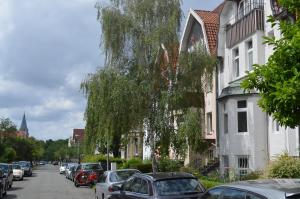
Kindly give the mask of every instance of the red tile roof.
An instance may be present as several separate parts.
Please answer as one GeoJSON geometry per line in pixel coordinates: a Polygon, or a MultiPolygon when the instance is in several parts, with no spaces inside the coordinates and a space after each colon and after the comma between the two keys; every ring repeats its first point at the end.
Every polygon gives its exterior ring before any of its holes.
{"type": "Polygon", "coordinates": [[[204,24],[206,32],[207,39],[211,55],[217,55],[217,41],[219,26],[219,17],[224,5],[224,2],[221,4],[216,8],[212,11],[199,10],[195,10],[195,11],[202,20],[204,24]]]}
{"type": "Polygon", "coordinates": [[[73,140],[76,142],[80,141],[78,142],[83,142],[84,138],[84,129],[73,129],[73,140]]]}

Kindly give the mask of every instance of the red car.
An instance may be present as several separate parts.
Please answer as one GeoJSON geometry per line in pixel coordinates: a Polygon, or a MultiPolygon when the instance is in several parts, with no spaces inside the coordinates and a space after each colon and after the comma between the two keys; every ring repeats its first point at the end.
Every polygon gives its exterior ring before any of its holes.
{"type": "Polygon", "coordinates": [[[77,166],[75,173],[74,184],[76,187],[83,186],[92,186],[97,182],[99,177],[103,174],[103,170],[100,164],[96,163],[82,163],[77,166]]]}

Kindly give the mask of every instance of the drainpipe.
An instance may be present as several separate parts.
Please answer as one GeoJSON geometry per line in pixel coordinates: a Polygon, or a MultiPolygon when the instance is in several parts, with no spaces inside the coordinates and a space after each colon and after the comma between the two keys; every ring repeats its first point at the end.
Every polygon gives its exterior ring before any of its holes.
{"type": "Polygon", "coordinates": [[[216,96],[215,94],[216,102],[216,147],[218,155],[219,160],[220,162],[220,157],[219,136],[220,132],[219,117],[219,108],[218,104],[219,104],[218,98],[219,92],[219,84],[218,86],[219,80],[219,72],[220,62],[222,65],[223,59],[222,61],[222,57],[218,57],[218,62],[216,67],[215,84],[215,90],[216,96]]]}

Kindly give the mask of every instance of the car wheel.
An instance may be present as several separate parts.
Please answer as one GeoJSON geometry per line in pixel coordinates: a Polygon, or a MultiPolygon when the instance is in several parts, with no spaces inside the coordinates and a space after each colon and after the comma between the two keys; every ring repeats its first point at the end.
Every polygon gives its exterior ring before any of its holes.
{"type": "Polygon", "coordinates": [[[74,183],[75,187],[79,187],[79,185],[75,180],[74,183]]]}
{"type": "Polygon", "coordinates": [[[2,195],[5,196],[7,193],[7,187],[4,187],[4,190],[2,195]]]}

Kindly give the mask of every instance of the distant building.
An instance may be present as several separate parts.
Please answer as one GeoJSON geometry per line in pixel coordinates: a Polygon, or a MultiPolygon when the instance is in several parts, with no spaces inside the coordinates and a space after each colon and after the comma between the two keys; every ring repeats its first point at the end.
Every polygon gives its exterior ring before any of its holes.
{"type": "Polygon", "coordinates": [[[28,138],[29,136],[29,131],[27,125],[25,113],[24,113],[21,124],[19,129],[20,130],[15,133],[17,137],[21,137],[28,138]]]}
{"type": "Polygon", "coordinates": [[[84,129],[73,129],[73,135],[69,138],[68,142],[68,146],[70,147],[75,144],[77,143],[82,144],[84,141],[84,129]]]}

